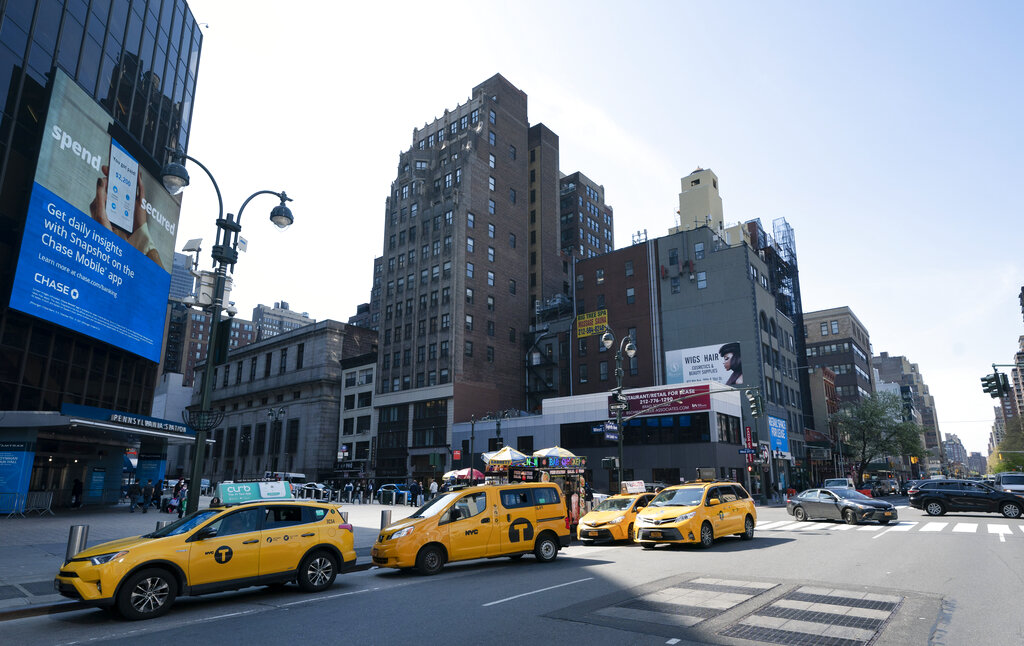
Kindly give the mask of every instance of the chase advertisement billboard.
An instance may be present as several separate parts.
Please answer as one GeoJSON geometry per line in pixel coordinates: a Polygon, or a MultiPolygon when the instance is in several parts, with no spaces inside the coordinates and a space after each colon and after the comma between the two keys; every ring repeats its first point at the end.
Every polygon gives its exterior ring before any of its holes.
{"type": "Polygon", "coordinates": [[[54,72],[52,92],[31,194],[10,303],[10,307],[119,347],[153,361],[159,361],[180,204],[110,133],[114,120],[60,69],[54,72]]]}

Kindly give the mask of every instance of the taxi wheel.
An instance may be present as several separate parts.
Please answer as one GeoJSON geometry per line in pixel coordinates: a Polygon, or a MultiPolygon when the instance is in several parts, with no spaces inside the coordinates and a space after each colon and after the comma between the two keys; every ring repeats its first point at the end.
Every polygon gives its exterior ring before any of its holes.
{"type": "Polygon", "coordinates": [[[444,563],[444,557],[440,548],[434,545],[429,545],[422,548],[419,553],[416,560],[416,568],[421,575],[434,575],[441,571],[444,563]]]}
{"type": "Polygon", "coordinates": [[[740,534],[741,538],[745,540],[750,540],[754,538],[754,531],[755,527],[753,519],[749,516],[747,516],[744,523],[745,531],[740,534]]]}
{"type": "Polygon", "coordinates": [[[301,589],[307,592],[316,592],[324,590],[334,583],[338,569],[335,557],[328,552],[319,550],[308,555],[300,564],[297,581],[301,589]]]}
{"type": "Polygon", "coordinates": [[[538,561],[545,562],[549,562],[554,561],[557,556],[559,547],[557,543],[550,534],[544,534],[536,541],[534,549],[534,554],[538,561]]]}
{"type": "Polygon", "coordinates": [[[632,542],[634,539],[634,524],[630,523],[627,531],[626,540],[632,542]]]}
{"type": "Polygon", "coordinates": [[[705,522],[702,526],[700,532],[700,543],[702,548],[708,548],[712,546],[714,542],[714,535],[712,527],[709,523],[705,522]]]}
{"type": "Polygon", "coordinates": [[[117,601],[117,609],[122,616],[130,620],[135,620],[155,618],[161,616],[167,612],[175,600],[177,592],[177,583],[173,576],[165,570],[153,568],[140,571],[129,578],[122,586],[117,601]]]}

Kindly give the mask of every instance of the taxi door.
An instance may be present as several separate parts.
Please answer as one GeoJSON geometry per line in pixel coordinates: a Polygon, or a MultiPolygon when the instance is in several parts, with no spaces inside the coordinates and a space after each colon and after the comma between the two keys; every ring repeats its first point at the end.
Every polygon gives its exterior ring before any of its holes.
{"type": "Polygon", "coordinates": [[[711,521],[715,536],[718,537],[728,534],[731,521],[731,513],[728,505],[721,500],[722,491],[720,487],[712,487],[707,490],[705,501],[705,513],[707,518],[711,521]],[[712,504],[712,500],[716,500],[716,504],[712,504]]]}
{"type": "Polygon", "coordinates": [[[565,506],[557,488],[552,485],[532,488],[531,490],[534,500],[534,514],[536,521],[535,533],[539,534],[542,529],[552,529],[559,533],[565,532],[565,506]]]}
{"type": "Polygon", "coordinates": [[[189,567],[188,575],[190,587],[257,576],[259,569],[261,508],[253,507],[236,511],[222,516],[195,534],[190,540],[189,567]],[[214,530],[216,534],[208,538],[197,538],[208,529],[214,530]]]}
{"type": "Polygon", "coordinates": [[[499,501],[498,508],[498,514],[500,518],[500,537],[501,553],[507,553],[533,550],[534,538],[537,532],[533,489],[528,487],[498,488],[499,501]]]}
{"type": "Polygon", "coordinates": [[[719,489],[720,498],[726,510],[725,526],[722,531],[729,533],[736,533],[744,530],[745,508],[740,499],[735,489],[732,485],[721,485],[719,489]]]}
{"type": "Polygon", "coordinates": [[[266,575],[298,569],[300,558],[319,541],[319,526],[315,517],[316,512],[325,512],[325,510],[302,505],[288,504],[276,504],[263,507],[264,519],[261,541],[259,574],[266,575]]]}
{"type": "Polygon", "coordinates": [[[450,560],[463,560],[481,558],[488,555],[488,546],[491,542],[494,522],[487,506],[487,491],[477,491],[458,498],[443,514],[438,527],[447,528],[449,543],[448,547],[450,560]]]}

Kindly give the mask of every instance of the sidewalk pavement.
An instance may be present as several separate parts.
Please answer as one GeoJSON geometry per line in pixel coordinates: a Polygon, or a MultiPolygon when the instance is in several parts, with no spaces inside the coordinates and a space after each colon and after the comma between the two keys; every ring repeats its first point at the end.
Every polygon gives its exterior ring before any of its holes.
{"type": "MultiPolygon", "coordinates": [[[[64,562],[70,529],[74,525],[88,525],[87,546],[91,547],[104,542],[154,531],[158,521],[177,520],[176,514],[165,514],[152,507],[144,514],[138,510],[130,514],[126,503],[112,506],[55,509],[55,516],[31,516],[24,518],[0,518],[0,621],[24,616],[64,611],[81,607],[79,603],[60,596],[53,590],[53,579],[64,562]]],[[[370,564],[370,550],[379,533],[382,510],[391,510],[393,521],[406,517],[415,510],[411,506],[364,504],[340,504],[340,511],[349,513],[348,520],[353,526],[358,565],[370,564]]],[[[200,508],[208,506],[211,498],[201,497],[200,508]]]]}

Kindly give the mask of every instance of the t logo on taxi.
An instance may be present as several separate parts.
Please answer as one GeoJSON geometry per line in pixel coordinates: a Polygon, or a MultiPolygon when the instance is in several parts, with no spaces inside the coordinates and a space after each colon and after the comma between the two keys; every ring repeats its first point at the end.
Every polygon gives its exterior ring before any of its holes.
{"type": "Polygon", "coordinates": [[[228,546],[220,546],[215,550],[214,555],[215,561],[219,563],[224,564],[230,561],[233,555],[233,550],[228,546]]]}

